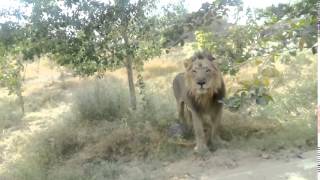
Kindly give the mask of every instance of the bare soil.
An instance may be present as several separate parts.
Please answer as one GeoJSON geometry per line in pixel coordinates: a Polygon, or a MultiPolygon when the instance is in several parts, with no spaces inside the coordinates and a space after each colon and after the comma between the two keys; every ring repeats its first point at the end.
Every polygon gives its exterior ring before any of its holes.
{"type": "Polygon", "coordinates": [[[199,159],[192,155],[176,162],[164,162],[158,167],[152,167],[152,164],[147,168],[144,167],[149,165],[147,163],[141,166],[141,162],[132,163],[123,174],[123,179],[134,176],[137,179],[149,179],[190,180],[316,180],[316,152],[314,151],[305,152],[297,154],[288,152],[273,154],[267,154],[256,152],[246,152],[235,150],[228,150],[224,149],[213,153],[205,159],[199,159]],[[147,178],[145,174],[150,174],[147,178]]]}

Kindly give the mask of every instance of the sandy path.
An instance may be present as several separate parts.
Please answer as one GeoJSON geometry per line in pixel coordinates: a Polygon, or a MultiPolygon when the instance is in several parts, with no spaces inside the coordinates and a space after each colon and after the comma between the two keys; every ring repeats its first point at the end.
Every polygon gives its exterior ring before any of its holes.
{"type": "Polygon", "coordinates": [[[183,160],[168,165],[158,174],[167,173],[170,180],[316,180],[316,152],[314,151],[305,152],[294,158],[292,157],[288,159],[278,159],[274,158],[268,159],[263,158],[256,155],[242,152],[234,152],[230,150],[216,154],[204,161],[191,158],[183,160]]]}

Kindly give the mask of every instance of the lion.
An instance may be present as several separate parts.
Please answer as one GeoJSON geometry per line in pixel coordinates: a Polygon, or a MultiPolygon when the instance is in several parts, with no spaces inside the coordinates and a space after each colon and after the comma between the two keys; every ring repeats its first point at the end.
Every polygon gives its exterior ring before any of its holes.
{"type": "Polygon", "coordinates": [[[199,153],[208,152],[209,148],[208,147],[214,148],[222,142],[219,133],[223,109],[223,101],[222,101],[226,94],[225,85],[222,75],[215,61],[215,58],[209,53],[205,51],[196,52],[192,57],[184,61],[185,72],[176,75],[173,81],[173,89],[177,104],[177,108],[180,120],[184,121],[194,132],[196,143],[194,150],[199,153]]]}

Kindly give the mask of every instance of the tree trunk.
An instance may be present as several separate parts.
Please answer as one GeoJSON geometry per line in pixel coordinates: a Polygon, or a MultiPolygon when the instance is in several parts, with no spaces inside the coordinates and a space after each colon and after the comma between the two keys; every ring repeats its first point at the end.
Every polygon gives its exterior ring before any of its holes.
{"type": "Polygon", "coordinates": [[[23,63],[22,62],[21,57],[16,58],[18,59],[18,63],[20,67],[20,69],[17,75],[17,81],[18,81],[15,88],[16,95],[18,96],[18,99],[22,114],[23,115],[25,114],[24,101],[24,99],[22,93],[22,84],[25,77],[24,78],[25,74],[25,72],[23,76],[22,75],[21,69],[24,69],[23,63]]]}
{"type": "Polygon", "coordinates": [[[20,90],[18,90],[17,94],[19,101],[19,103],[21,110],[23,116],[25,113],[24,103],[24,99],[22,95],[21,88],[20,90]]]}
{"type": "Polygon", "coordinates": [[[136,108],[136,99],[135,88],[133,78],[133,77],[132,60],[130,56],[128,57],[127,57],[126,61],[126,65],[128,80],[128,81],[130,96],[129,98],[131,107],[134,111],[136,108]]]}
{"type": "Polygon", "coordinates": [[[126,66],[128,79],[129,91],[130,95],[129,99],[131,107],[134,110],[136,110],[136,96],[134,83],[133,78],[133,70],[132,63],[133,59],[132,56],[129,51],[130,50],[129,41],[128,37],[126,32],[123,32],[122,34],[126,47],[127,56],[126,59],[126,66]]]}

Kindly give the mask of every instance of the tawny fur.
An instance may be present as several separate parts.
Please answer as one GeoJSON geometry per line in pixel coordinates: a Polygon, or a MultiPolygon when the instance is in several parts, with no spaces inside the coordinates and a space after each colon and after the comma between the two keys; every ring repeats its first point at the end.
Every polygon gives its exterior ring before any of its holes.
{"type": "Polygon", "coordinates": [[[221,102],[225,95],[225,87],[222,75],[215,62],[213,57],[209,54],[198,53],[189,59],[185,61],[185,67],[186,71],[177,75],[173,82],[173,86],[174,94],[176,98],[178,107],[179,118],[191,126],[195,134],[197,148],[205,149],[209,145],[215,144],[214,140],[218,139],[218,132],[221,120],[223,105],[221,102]],[[205,93],[197,93],[203,90],[202,84],[200,88],[197,82],[199,78],[205,82],[205,93]],[[206,132],[202,132],[206,130],[210,132],[209,134],[206,132]],[[205,118],[210,117],[209,121],[205,118]],[[193,113],[195,117],[191,117],[193,113]]]}

